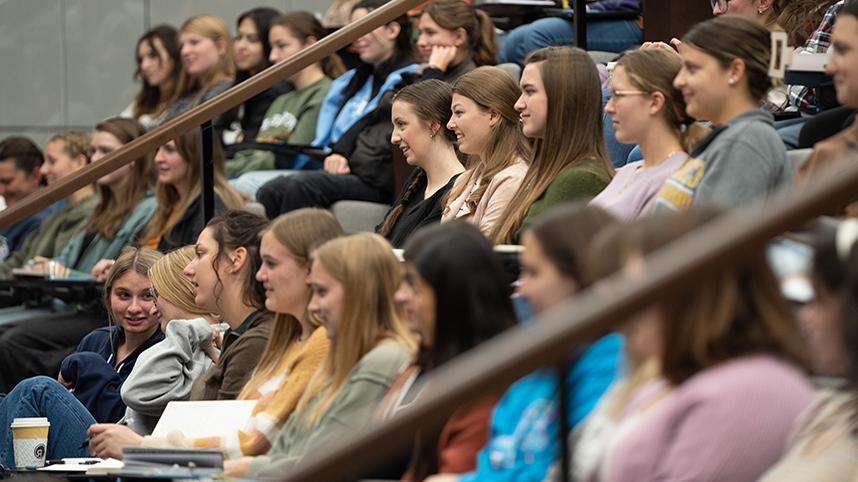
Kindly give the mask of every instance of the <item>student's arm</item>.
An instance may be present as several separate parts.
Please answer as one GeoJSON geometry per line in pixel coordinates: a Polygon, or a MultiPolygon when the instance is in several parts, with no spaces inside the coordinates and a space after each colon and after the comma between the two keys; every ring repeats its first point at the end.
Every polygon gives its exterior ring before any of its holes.
{"type": "Polygon", "coordinates": [[[491,233],[495,224],[507,207],[517,191],[523,179],[526,168],[521,170],[521,175],[517,174],[500,177],[496,176],[496,179],[492,179],[486,193],[488,197],[485,210],[479,222],[478,228],[487,236],[491,233]]]}
{"type": "Polygon", "coordinates": [[[196,362],[195,357],[212,341],[212,331],[210,325],[202,318],[192,320],[174,320],[168,324],[165,339],[142,352],[136,362],[134,368],[122,387],[121,394],[126,405],[136,411],[146,415],[159,416],[170,401],[188,399],[194,379],[188,376],[194,373],[198,373],[200,368],[191,365],[196,362]]]}
{"type": "Polygon", "coordinates": [[[294,128],[287,141],[292,144],[310,144],[315,139],[316,131],[316,126],[319,116],[321,107],[321,103],[310,103],[303,108],[296,117],[296,123],[294,128]]]}
{"type": "Polygon", "coordinates": [[[100,355],[90,352],[78,352],[70,355],[63,360],[61,367],[62,379],[74,385],[74,394],[90,412],[98,423],[114,423],[121,419],[126,409],[120,395],[120,389],[123,381],[118,373],[100,355]]]}
{"type": "Polygon", "coordinates": [[[388,390],[390,381],[373,375],[355,377],[352,382],[346,385],[340,395],[344,397],[340,402],[335,401],[336,405],[331,408],[332,411],[325,415],[323,424],[314,428],[312,434],[308,437],[301,450],[295,451],[282,458],[277,458],[270,452],[268,457],[258,457],[250,466],[250,477],[264,479],[275,478],[278,474],[282,474],[297,463],[305,453],[315,447],[322,447],[340,435],[354,433],[360,428],[366,425],[371,418],[376,407],[388,390]]]}
{"type": "Polygon", "coordinates": [[[223,368],[222,383],[217,395],[217,400],[235,400],[250,377],[252,370],[257,364],[261,355],[265,348],[269,332],[267,330],[260,333],[251,330],[241,336],[230,348],[230,353],[228,361],[223,368]]]}

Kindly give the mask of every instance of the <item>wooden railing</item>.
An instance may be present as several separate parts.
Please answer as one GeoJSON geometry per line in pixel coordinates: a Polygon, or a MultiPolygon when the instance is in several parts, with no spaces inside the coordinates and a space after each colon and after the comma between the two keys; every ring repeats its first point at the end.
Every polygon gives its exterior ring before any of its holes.
{"type": "Polygon", "coordinates": [[[308,453],[299,465],[283,474],[284,481],[350,480],[412,441],[416,431],[441,424],[457,407],[502,389],[523,375],[566,359],[575,348],[606,333],[635,311],[650,305],[682,286],[703,278],[713,270],[743,260],[752,247],[759,247],[778,234],[801,226],[805,221],[842,205],[854,197],[858,183],[858,164],[853,161],[851,166],[821,179],[801,192],[783,192],[769,203],[759,203],[747,209],[732,211],[647,257],[645,280],[629,280],[617,275],[609,279],[598,289],[582,293],[546,315],[534,324],[516,327],[428,374],[420,399],[387,422],[308,453]]]}
{"type": "Polygon", "coordinates": [[[41,189],[0,213],[0,228],[4,228],[41,210],[53,203],[64,198],[101,177],[131,162],[135,159],[153,152],[162,144],[245,102],[268,88],[346,46],[361,36],[405,14],[407,10],[420,4],[423,0],[395,0],[371,12],[367,16],[340,29],[308,48],[297,53],[289,59],[268,69],[235,87],[192,109],[170,120],[143,136],[131,142],[104,158],[58,181],[54,185],[41,189]]]}

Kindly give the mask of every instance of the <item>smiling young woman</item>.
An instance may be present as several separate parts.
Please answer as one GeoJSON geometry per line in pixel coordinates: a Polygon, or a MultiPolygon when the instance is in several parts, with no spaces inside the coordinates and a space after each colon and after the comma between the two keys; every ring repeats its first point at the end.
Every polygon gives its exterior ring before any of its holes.
{"type": "MultiPolygon", "coordinates": [[[[141,239],[140,244],[164,252],[186,245],[193,244],[203,227],[201,212],[202,204],[200,181],[201,174],[199,161],[202,150],[202,137],[199,129],[193,129],[163,145],[156,151],[155,162],[157,177],[155,197],[157,201],[157,208],[141,239]]],[[[215,204],[215,214],[220,213],[226,210],[243,208],[245,201],[241,194],[234,190],[225,179],[222,153],[216,142],[213,152],[215,204]]]]}
{"type": "Polygon", "coordinates": [[[394,95],[392,114],[393,131],[390,142],[401,149],[407,163],[417,167],[405,182],[403,190],[377,231],[396,247],[400,247],[411,234],[422,226],[440,221],[444,205],[442,201],[460,173],[464,171],[456,150],[454,134],[445,127],[451,113],[452,88],[448,83],[432,79],[407,86],[394,95]]]}
{"type": "Polygon", "coordinates": [[[401,320],[393,296],[400,282],[400,266],[389,244],[377,234],[363,233],[332,240],[314,250],[309,282],[313,294],[307,309],[320,320],[331,342],[331,348],[320,369],[316,372],[298,403],[295,413],[284,426],[267,455],[228,462],[223,470],[230,475],[267,479],[291,467],[308,451],[318,449],[342,434],[353,433],[369,423],[373,411],[393,381],[416,351],[416,342],[401,320]]]}
{"type": "Polygon", "coordinates": [[[772,54],[770,32],[757,22],[744,17],[715,17],[696,25],[685,35],[679,49],[682,67],[674,80],[674,87],[681,91],[688,115],[696,119],[710,121],[713,125],[713,132],[694,146],[687,161],[667,180],[656,201],[656,209],[681,210],[695,205],[715,204],[734,207],[744,206],[758,199],[771,196],[779,187],[791,181],[792,173],[788,166],[784,144],[773,127],[773,116],[758,106],[774,82],[768,73],[772,54]]]}
{"type": "Polygon", "coordinates": [[[221,93],[230,87],[235,74],[234,51],[228,28],[221,18],[209,15],[190,16],[183,24],[179,33],[179,38],[182,67],[173,96],[169,101],[170,105],[164,115],[164,119],[169,119],[221,93]]]}
{"type": "Polygon", "coordinates": [[[490,236],[500,216],[517,190],[527,171],[531,153],[530,144],[520,129],[518,115],[513,106],[520,92],[513,79],[499,69],[492,67],[481,67],[462,76],[453,84],[452,115],[446,127],[455,133],[460,153],[468,155],[468,170],[459,177],[445,200],[442,222],[458,218],[465,218],[477,226],[486,236],[490,236]]]}
{"type": "Polygon", "coordinates": [[[175,90],[182,67],[177,31],[169,25],[160,25],[145,33],[138,41],[136,50],[137,70],[134,77],[141,80],[141,88],[134,100],[119,116],[137,119],[147,130],[156,126],[162,121],[167,108],[175,90]]]}

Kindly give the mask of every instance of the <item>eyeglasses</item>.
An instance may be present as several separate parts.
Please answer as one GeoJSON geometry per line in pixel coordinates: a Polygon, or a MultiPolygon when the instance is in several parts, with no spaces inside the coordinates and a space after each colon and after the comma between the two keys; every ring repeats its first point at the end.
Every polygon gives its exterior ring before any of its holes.
{"type": "Polygon", "coordinates": [[[731,0],[710,0],[710,4],[713,11],[717,8],[718,12],[722,13],[726,13],[729,8],[729,4],[731,0]]]}
{"type": "Polygon", "coordinates": [[[611,90],[611,99],[620,99],[624,97],[642,95],[647,96],[645,95],[650,95],[650,92],[647,92],[635,90],[611,90]]]}

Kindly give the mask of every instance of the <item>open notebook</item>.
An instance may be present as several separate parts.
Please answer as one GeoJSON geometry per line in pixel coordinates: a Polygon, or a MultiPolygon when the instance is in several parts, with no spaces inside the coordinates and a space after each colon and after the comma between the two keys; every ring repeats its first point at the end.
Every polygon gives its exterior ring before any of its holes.
{"type": "Polygon", "coordinates": [[[151,435],[158,437],[166,437],[170,432],[179,431],[186,437],[193,438],[225,435],[243,429],[250,417],[256,402],[255,400],[237,400],[227,401],[173,401],[168,404],[151,435]]]}

